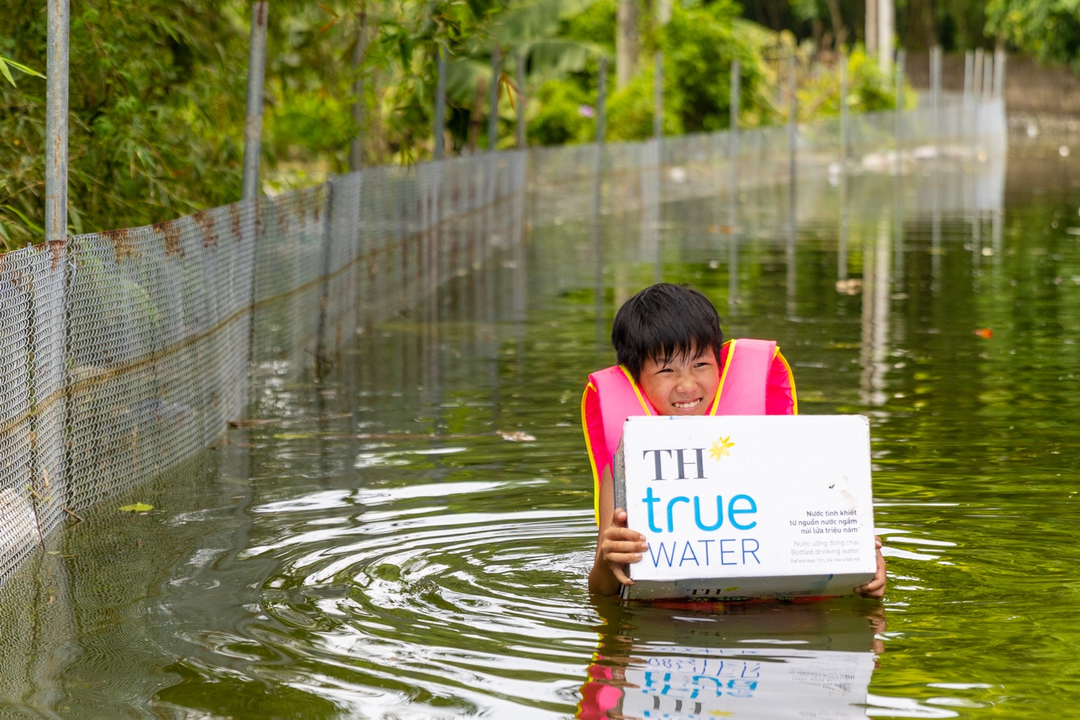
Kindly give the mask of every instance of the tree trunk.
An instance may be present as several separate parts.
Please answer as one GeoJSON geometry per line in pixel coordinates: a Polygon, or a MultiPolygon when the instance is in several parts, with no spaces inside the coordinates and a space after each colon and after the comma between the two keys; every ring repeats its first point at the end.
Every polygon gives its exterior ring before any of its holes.
{"type": "Polygon", "coordinates": [[[868,57],[873,58],[877,52],[878,44],[878,25],[877,18],[878,0],[865,0],[865,43],[866,53],[868,57]]]}
{"type": "Polygon", "coordinates": [[[895,24],[895,8],[893,0],[879,0],[877,16],[878,34],[878,61],[880,69],[887,74],[891,73],[893,49],[893,39],[895,24]]]}
{"type": "Polygon", "coordinates": [[[627,85],[635,73],[639,51],[638,23],[639,7],[639,0],[618,0],[618,10],[616,48],[616,87],[620,89],[627,85]]]}
{"type": "Polygon", "coordinates": [[[832,27],[833,41],[833,48],[839,48],[842,44],[846,34],[843,28],[843,22],[839,4],[839,0],[827,0],[826,4],[830,17],[830,22],[832,27]]]}
{"type": "Polygon", "coordinates": [[[670,22],[672,11],[672,0],[655,0],[655,11],[657,26],[659,29],[665,26],[670,22]]]}

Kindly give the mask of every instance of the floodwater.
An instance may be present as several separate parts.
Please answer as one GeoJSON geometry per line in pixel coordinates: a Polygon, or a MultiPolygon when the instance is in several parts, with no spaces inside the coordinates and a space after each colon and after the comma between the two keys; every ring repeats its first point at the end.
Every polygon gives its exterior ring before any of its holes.
{"type": "Polygon", "coordinates": [[[395,718],[732,717],[736,718],[973,717],[1047,718],[1071,716],[1080,693],[1077,421],[1080,381],[1080,165],[1046,139],[1013,138],[1007,165],[973,157],[938,181],[926,162],[904,174],[837,175],[801,185],[793,199],[782,189],[745,195],[734,212],[725,200],[672,204],[651,215],[533,227],[524,258],[500,257],[400,318],[364,330],[320,385],[267,365],[252,388],[252,421],[181,472],[93,511],[0,592],[0,717],[395,718]],[[591,487],[579,424],[579,396],[587,372],[612,362],[605,335],[618,302],[656,279],[693,283],[715,300],[728,335],[776,338],[793,365],[803,414],[864,413],[872,419],[876,523],[890,568],[884,603],[854,599],[807,604],[761,604],[700,611],[620,604],[588,597],[585,582],[595,543],[591,487]],[[115,507],[136,500],[155,506],[143,515],[120,514],[115,507]]]}

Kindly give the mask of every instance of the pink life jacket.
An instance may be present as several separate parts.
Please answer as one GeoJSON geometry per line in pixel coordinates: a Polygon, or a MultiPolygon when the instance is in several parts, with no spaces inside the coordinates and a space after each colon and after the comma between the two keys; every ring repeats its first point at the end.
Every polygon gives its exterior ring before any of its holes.
{"type": "MultiPolygon", "coordinates": [[[[726,342],[721,348],[720,379],[716,395],[708,409],[706,415],[797,415],[797,399],[794,380],[788,363],[780,353],[775,341],[740,339],[726,342]]],[[[626,418],[636,415],[659,415],[625,366],[613,366],[590,375],[582,400],[582,424],[594,479],[594,508],[598,523],[601,478],[619,444],[626,418]]]]}

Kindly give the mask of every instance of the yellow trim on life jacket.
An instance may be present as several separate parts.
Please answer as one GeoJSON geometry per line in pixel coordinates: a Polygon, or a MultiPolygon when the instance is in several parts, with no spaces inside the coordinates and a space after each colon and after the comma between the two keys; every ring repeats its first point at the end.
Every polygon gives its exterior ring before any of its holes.
{"type": "Polygon", "coordinates": [[[798,408],[796,388],[794,378],[789,364],[780,351],[779,346],[777,346],[775,352],[774,357],[779,357],[787,372],[791,391],[793,406],[793,415],[798,415],[798,408]]]}
{"type": "Polygon", "coordinates": [[[624,366],[620,365],[619,368],[623,371],[635,393],[636,396],[644,411],[646,416],[651,416],[652,414],[647,403],[643,397],[641,392],[636,382],[628,369],[624,366]]]}
{"type": "Polygon", "coordinates": [[[581,403],[581,416],[583,432],[587,451],[594,481],[594,515],[598,526],[599,524],[599,517],[600,479],[591,442],[588,420],[586,414],[586,406],[587,396],[590,389],[594,392],[598,392],[596,388],[590,380],[587,385],[583,393],[581,403]]]}
{"type": "Polygon", "coordinates": [[[715,416],[717,412],[721,395],[726,377],[732,361],[737,341],[733,339],[728,341],[721,346],[723,347],[731,346],[728,351],[727,359],[721,372],[718,387],[713,402],[712,410],[708,415],[715,416]]]}

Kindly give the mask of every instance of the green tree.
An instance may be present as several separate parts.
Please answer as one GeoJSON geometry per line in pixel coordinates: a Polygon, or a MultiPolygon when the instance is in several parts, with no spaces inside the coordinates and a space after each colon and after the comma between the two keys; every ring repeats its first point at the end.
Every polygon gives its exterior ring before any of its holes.
{"type": "MultiPolygon", "coordinates": [[[[73,232],[155,222],[198,208],[234,200],[239,186],[240,133],[228,131],[241,127],[244,71],[245,23],[238,3],[221,5],[201,0],[165,3],[160,1],[121,6],[101,0],[89,0],[72,7],[70,57],[69,218],[73,232]]],[[[41,240],[40,229],[43,223],[45,83],[0,84],[0,132],[7,141],[0,146],[0,237],[8,247],[41,240]]],[[[0,41],[0,55],[16,58],[27,66],[45,67],[45,6],[30,0],[12,0],[0,6],[0,20],[6,34],[0,41]]]]}
{"type": "MultiPolygon", "coordinates": [[[[729,0],[718,0],[707,6],[674,6],[671,19],[658,36],[658,45],[664,56],[664,133],[671,134],[719,130],[729,127],[731,61],[740,60],[740,106],[742,122],[749,125],[768,124],[776,119],[777,114],[771,106],[765,87],[767,83],[765,51],[777,41],[775,35],[739,18],[739,7],[729,0]]],[[[653,126],[653,83],[654,63],[648,62],[627,86],[611,97],[609,138],[618,140],[640,139],[651,135],[653,126]]]]}
{"type": "Polygon", "coordinates": [[[1044,62],[1052,61],[1070,64],[1080,72],[1080,2],[1076,0],[990,0],[986,5],[986,27],[987,33],[1044,62]]]}

